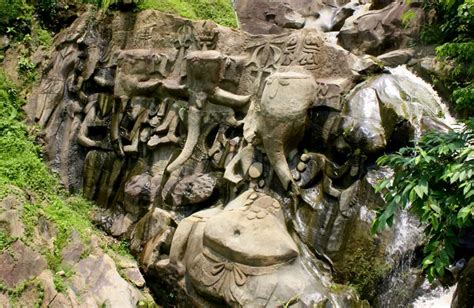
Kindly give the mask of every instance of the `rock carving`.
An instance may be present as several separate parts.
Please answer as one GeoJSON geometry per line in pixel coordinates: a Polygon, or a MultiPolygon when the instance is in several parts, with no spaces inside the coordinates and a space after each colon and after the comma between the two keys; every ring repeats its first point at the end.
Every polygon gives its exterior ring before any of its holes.
{"type": "MultiPolygon", "coordinates": [[[[213,307],[221,305],[252,307],[274,307],[293,302],[301,306],[363,307],[364,303],[349,289],[333,290],[334,276],[343,266],[353,242],[370,227],[369,213],[383,200],[374,192],[372,179],[374,160],[384,151],[399,148],[428,128],[448,128],[439,117],[445,112],[434,92],[403,67],[378,72],[369,61],[331,43],[321,30],[342,27],[338,40],[361,35],[366,20],[363,13],[354,21],[347,17],[357,9],[354,3],[309,6],[320,17],[303,15],[302,3],[295,0],[288,5],[268,4],[264,25],[274,24],[260,33],[280,33],[254,35],[221,27],[209,21],[190,21],[155,11],[102,13],[89,10],[57,37],[53,55],[43,74],[34,99],[29,104],[30,118],[43,128],[49,164],[58,171],[65,186],[72,191],[81,191],[104,209],[95,219],[111,234],[130,239],[133,253],[138,256],[153,289],[170,288],[185,305],[213,307]],[[312,28],[310,20],[334,15],[337,24],[312,28]],[[378,75],[361,82],[368,71],[378,75]]],[[[383,25],[390,26],[406,6],[397,2],[382,9],[394,15],[366,28],[368,35],[383,25]]],[[[376,41],[354,52],[382,49],[376,41]]],[[[404,52],[403,63],[412,54],[404,52]]],[[[361,240],[372,241],[368,235],[361,240]]]]}

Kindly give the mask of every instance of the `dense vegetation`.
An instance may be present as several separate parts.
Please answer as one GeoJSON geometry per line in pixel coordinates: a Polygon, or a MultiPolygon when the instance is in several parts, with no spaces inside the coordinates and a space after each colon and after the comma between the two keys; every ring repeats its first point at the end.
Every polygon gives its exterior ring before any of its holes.
{"type": "Polygon", "coordinates": [[[427,242],[424,248],[423,270],[425,269],[430,280],[436,277],[443,276],[445,270],[453,261],[457,239],[474,221],[474,122],[472,119],[463,130],[444,133],[433,132],[423,136],[416,146],[403,148],[396,153],[384,156],[378,160],[378,164],[390,167],[394,170],[394,177],[382,181],[377,189],[382,190],[388,189],[385,194],[386,206],[380,214],[373,227],[377,231],[382,229],[387,225],[393,225],[395,215],[399,209],[409,207],[411,211],[417,215],[424,224],[427,237],[427,242]]]}
{"type": "MultiPolygon", "coordinates": [[[[0,3],[0,34],[7,33],[19,39],[24,35],[32,32],[32,26],[36,20],[40,23],[42,27],[49,30],[58,31],[67,25],[74,16],[77,4],[92,4],[103,9],[115,9],[123,7],[120,0],[80,0],[76,1],[64,0],[36,0],[31,2],[24,0],[2,0],[0,3]]],[[[237,27],[237,20],[232,5],[231,0],[189,0],[185,1],[177,0],[133,0],[134,4],[127,9],[141,10],[148,9],[157,9],[162,11],[179,15],[188,18],[197,20],[200,19],[212,20],[222,25],[232,27],[237,27]]]]}
{"type": "MultiPolygon", "coordinates": [[[[423,250],[424,256],[422,266],[430,280],[443,276],[447,267],[453,262],[459,237],[474,224],[474,118],[470,118],[461,130],[445,132],[431,132],[425,135],[413,146],[403,148],[396,153],[383,156],[377,161],[380,166],[386,166],[394,169],[394,176],[381,182],[377,189],[383,191],[387,204],[380,212],[373,226],[373,231],[379,231],[394,223],[395,214],[399,209],[407,207],[423,221],[427,240],[423,250]]],[[[433,0],[424,2],[426,9],[436,13],[436,19],[426,26],[422,34],[422,40],[426,43],[436,44],[436,55],[448,73],[444,76],[436,76],[448,90],[451,102],[464,118],[474,115],[474,0],[433,0]]]]}
{"type": "Polygon", "coordinates": [[[157,9],[165,12],[177,14],[187,18],[198,20],[212,20],[219,24],[230,27],[237,27],[237,20],[230,0],[189,0],[185,1],[177,0],[163,0],[159,1],[155,0],[140,0],[138,7],[141,9],[157,9]]]}
{"type": "MultiPolygon", "coordinates": [[[[112,250],[117,253],[128,255],[128,246],[122,242],[112,241],[102,235],[92,223],[91,216],[95,208],[93,204],[78,196],[72,196],[63,189],[56,176],[52,174],[43,161],[41,147],[36,144],[34,139],[35,131],[23,124],[23,113],[21,108],[25,101],[20,96],[16,86],[8,79],[0,68],[0,201],[10,195],[22,202],[21,219],[25,229],[25,234],[19,239],[34,249],[43,254],[48,263],[49,269],[55,273],[54,280],[56,289],[61,292],[65,290],[64,280],[70,277],[74,273],[62,264],[61,252],[68,242],[73,230],[79,234],[84,243],[88,243],[93,234],[100,238],[102,248],[107,251],[112,250]],[[37,225],[45,218],[56,231],[53,250],[43,245],[37,238],[37,225]],[[63,271],[65,275],[57,274],[63,271]]],[[[0,251],[8,250],[9,246],[17,240],[2,228],[0,228],[0,251]]],[[[0,289],[11,295],[11,300],[15,301],[15,297],[23,292],[26,284],[17,289],[5,289],[6,287],[0,284],[0,289]]]]}
{"type": "Polygon", "coordinates": [[[425,4],[426,9],[435,13],[436,18],[430,23],[425,26],[421,34],[422,41],[425,43],[438,45],[436,52],[438,58],[443,64],[448,72],[446,76],[438,76],[438,82],[442,83],[447,89],[450,94],[450,98],[456,109],[464,116],[474,115],[474,8],[474,0],[427,0],[425,4]]]}

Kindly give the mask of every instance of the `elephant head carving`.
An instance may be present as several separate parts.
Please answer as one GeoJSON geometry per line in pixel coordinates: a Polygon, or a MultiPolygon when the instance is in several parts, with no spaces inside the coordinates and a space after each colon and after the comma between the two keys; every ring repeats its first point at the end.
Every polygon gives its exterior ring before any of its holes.
{"type": "MultiPolygon", "coordinates": [[[[189,104],[187,124],[187,137],[183,148],[180,154],[167,168],[167,172],[172,172],[178,169],[191,155],[198,141],[201,131],[202,116],[206,109],[208,100],[209,102],[219,105],[227,106],[232,108],[244,106],[249,100],[250,96],[237,95],[222,89],[218,85],[221,75],[221,71],[223,64],[223,58],[219,52],[210,50],[211,51],[197,51],[191,52],[186,56],[187,72],[187,78],[185,86],[175,86],[175,89],[181,88],[181,89],[189,99],[189,104]]],[[[165,82],[164,86],[168,88],[174,87],[165,82]]]]}
{"type": "MultiPolygon", "coordinates": [[[[286,157],[296,147],[303,137],[308,117],[307,112],[316,98],[317,90],[317,85],[312,75],[303,68],[295,67],[290,71],[272,73],[267,79],[261,98],[247,115],[244,126],[244,136],[252,144],[263,144],[263,149],[285,190],[291,185],[296,188],[286,157]]],[[[236,163],[230,163],[230,167],[226,171],[225,177],[232,181],[233,177],[233,170],[229,169],[234,167],[236,163]]]]}

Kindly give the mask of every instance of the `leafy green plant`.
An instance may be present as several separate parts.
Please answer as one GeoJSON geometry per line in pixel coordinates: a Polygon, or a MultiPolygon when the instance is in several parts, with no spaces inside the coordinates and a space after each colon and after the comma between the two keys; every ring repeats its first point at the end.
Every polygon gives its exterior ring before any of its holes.
{"type": "Polygon", "coordinates": [[[422,41],[425,43],[438,45],[436,52],[437,58],[442,62],[449,72],[448,76],[443,77],[440,81],[447,89],[451,93],[450,100],[462,116],[468,117],[474,114],[473,98],[474,96],[474,43],[473,39],[474,29],[474,0],[425,0],[424,4],[427,11],[435,12],[435,19],[430,23],[424,26],[421,36],[422,41]]]}
{"type": "Polygon", "coordinates": [[[35,71],[36,66],[31,60],[29,57],[25,57],[21,56],[18,62],[18,64],[17,68],[19,73],[23,80],[27,82],[33,82],[35,81],[37,77],[36,70],[35,71]]]}
{"type": "Polygon", "coordinates": [[[408,28],[412,26],[412,24],[416,17],[416,13],[412,10],[407,10],[402,14],[401,19],[402,27],[404,28],[408,28]]]}
{"type": "Polygon", "coordinates": [[[394,223],[395,212],[402,208],[407,208],[416,215],[424,225],[424,231],[428,239],[423,249],[424,257],[422,265],[430,281],[437,277],[444,276],[445,268],[453,261],[457,239],[474,221],[474,118],[472,118],[461,131],[451,131],[444,133],[429,133],[422,137],[416,146],[402,148],[396,153],[383,156],[376,162],[382,166],[388,166],[394,170],[394,177],[383,180],[377,187],[377,191],[383,191],[386,205],[380,212],[373,225],[373,232],[380,231],[394,223]]]}
{"type": "Polygon", "coordinates": [[[33,18],[33,7],[27,4],[26,0],[2,0],[0,3],[0,34],[7,33],[16,35],[21,36],[30,32],[30,28],[33,18]]]}
{"type": "Polygon", "coordinates": [[[14,238],[13,238],[3,230],[0,229],[0,251],[3,251],[11,245],[15,240],[14,238]]]}

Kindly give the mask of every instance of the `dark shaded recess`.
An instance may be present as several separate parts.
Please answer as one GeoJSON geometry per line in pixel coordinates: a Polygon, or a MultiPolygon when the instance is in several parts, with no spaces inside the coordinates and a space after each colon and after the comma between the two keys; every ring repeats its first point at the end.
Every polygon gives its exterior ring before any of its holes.
{"type": "Polygon", "coordinates": [[[266,14],[265,15],[265,20],[268,22],[275,22],[276,15],[274,14],[268,13],[266,14]]]}
{"type": "Polygon", "coordinates": [[[378,10],[383,8],[387,6],[393,2],[393,0],[373,0],[371,5],[370,10],[378,10]]]}
{"type": "Polygon", "coordinates": [[[63,29],[68,28],[74,21],[78,16],[79,9],[76,4],[69,2],[68,4],[60,2],[56,0],[37,0],[35,4],[35,12],[42,27],[46,28],[46,29],[55,33],[59,32],[63,29]]]}
{"type": "Polygon", "coordinates": [[[325,124],[330,116],[339,114],[339,112],[329,107],[323,106],[319,106],[313,108],[308,111],[309,115],[309,126],[308,124],[303,139],[303,141],[299,144],[305,149],[312,152],[317,152],[324,153],[327,149],[325,146],[325,142],[323,139],[323,129],[325,124]]]}
{"type": "Polygon", "coordinates": [[[455,253],[455,259],[459,259],[464,258],[467,260],[472,256],[474,256],[474,225],[472,225],[472,226],[465,230],[465,232],[459,236],[458,240],[459,245],[456,250],[455,253]]]}
{"type": "Polygon", "coordinates": [[[413,136],[414,138],[414,128],[406,119],[397,123],[394,128],[392,133],[387,143],[385,152],[394,152],[403,147],[412,146],[414,145],[413,136]]]}

